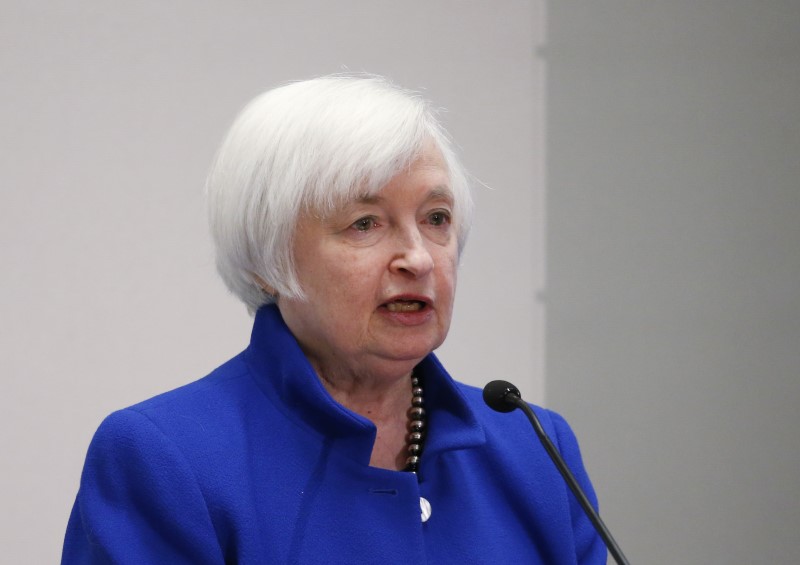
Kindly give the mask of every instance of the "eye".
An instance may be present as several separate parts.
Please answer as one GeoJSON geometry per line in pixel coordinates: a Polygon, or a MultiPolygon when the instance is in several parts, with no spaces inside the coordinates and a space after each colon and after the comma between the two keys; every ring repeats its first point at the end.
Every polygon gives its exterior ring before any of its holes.
{"type": "Polygon", "coordinates": [[[430,224],[434,226],[441,226],[450,223],[451,218],[449,213],[442,211],[436,211],[429,214],[427,221],[430,224]]]}
{"type": "Polygon", "coordinates": [[[365,217],[357,220],[349,227],[359,232],[366,232],[378,226],[376,219],[373,217],[365,217]]]}

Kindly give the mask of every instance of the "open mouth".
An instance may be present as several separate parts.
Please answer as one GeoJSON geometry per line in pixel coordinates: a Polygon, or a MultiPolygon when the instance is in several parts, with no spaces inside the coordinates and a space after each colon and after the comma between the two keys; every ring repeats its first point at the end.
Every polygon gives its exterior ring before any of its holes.
{"type": "Polygon", "coordinates": [[[420,311],[426,307],[426,303],[421,301],[413,300],[394,300],[396,301],[389,302],[385,304],[386,308],[391,312],[396,313],[403,313],[416,312],[420,311]]]}

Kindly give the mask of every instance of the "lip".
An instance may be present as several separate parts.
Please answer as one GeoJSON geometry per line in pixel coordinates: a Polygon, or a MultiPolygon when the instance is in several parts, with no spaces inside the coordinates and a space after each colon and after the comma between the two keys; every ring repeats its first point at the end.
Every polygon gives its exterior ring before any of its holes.
{"type": "Polygon", "coordinates": [[[393,296],[381,303],[378,309],[379,313],[394,322],[406,326],[414,326],[426,323],[433,315],[434,311],[432,298],[424,295],[412,294],[399,294],[393,296]],[[388,309],[387,304],[397,301],[414,301],[422,303],[424,306],[417,311],[403,312],[393,312],[388,309]]]}

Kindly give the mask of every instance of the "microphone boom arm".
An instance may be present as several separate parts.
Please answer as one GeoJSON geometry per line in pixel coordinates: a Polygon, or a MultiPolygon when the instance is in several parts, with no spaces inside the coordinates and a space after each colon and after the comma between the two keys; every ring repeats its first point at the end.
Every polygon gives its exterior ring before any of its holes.
{"type": "Polygon", "coordinates": [[[519,408],[525,413],[548,454],[604,542],[615,561],[620,565],[629,565],[629,563],[604,523],[593,507],[572,473],[564,461],[557,449],[547,435],[533,409],[517,394],[512,390],[508,390],[504,395],[503,399],[506,403],[511,404],[519,408]]]}

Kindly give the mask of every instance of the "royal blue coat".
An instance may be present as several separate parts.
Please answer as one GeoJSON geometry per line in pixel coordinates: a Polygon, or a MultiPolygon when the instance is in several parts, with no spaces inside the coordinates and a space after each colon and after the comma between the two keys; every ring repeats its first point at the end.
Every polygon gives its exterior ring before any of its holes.
{"type": "MultiPolygon", "coordinates": [[[[521,413],[497,414],[483,404],[480,390],[454,382],[432,354],[414,370],[424,378],[429,430],[418,476],[368,466],[376,429],[371,422],[336,403],[325,390],[274,305],[257,312],[250,347],[205,378],[113,414],[102,423],[90,445],[77,497],[67,530],[61,564],[314,564],[474,564],[489,563],[593,564],[606,563],[606,549],[521,413]],[[420,520],[420,496],[430,501],[432,512],[427,523],[420,520]]],[[[582,464],[576,439],[565,421],[553,412],[536,408],[543,425],[595,505],[595,497],[582,464]]]]}

